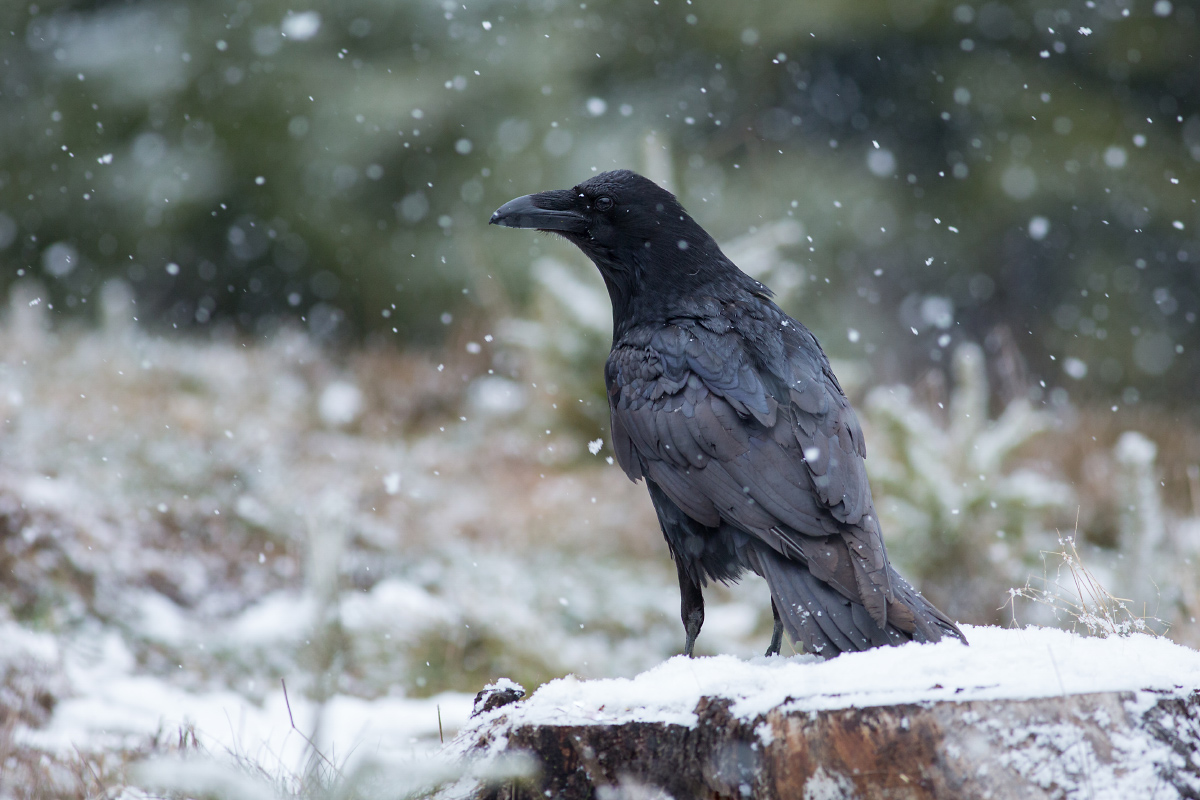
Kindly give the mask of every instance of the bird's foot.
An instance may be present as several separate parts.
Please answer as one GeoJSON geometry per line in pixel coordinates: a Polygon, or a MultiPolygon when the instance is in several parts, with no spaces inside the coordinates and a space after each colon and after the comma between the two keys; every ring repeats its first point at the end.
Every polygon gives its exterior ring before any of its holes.
{"type": "Polygon", "coordinates": [[[783,631],[783,625],[773,601],[772,602],[772,608],[774,621],[772,637],[768,648],[765,655],[767,657],[779,655],[781,650],[783,631]]]}
{"type": "Polygon", "coordinates": [[[700,625],[689,625],[684,629],[688,634],[688,638],[683,646],[683,654],[691,658],[695,658],[696,639],[700,634],[700,625]]]}
{"type": "Polygon", "coordinates": [[[694,656],[694,649],[703,621],[703,610],[698,613],[690,614],[685,625],[686,640],[683,654],[690,658],[694,656]]]}

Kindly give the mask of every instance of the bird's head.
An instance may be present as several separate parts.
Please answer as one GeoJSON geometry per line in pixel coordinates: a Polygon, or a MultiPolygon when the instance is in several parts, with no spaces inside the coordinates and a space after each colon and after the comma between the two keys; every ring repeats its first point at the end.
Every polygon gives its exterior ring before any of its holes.
{"type": "Polygon", "coordinates": [[[491,216],[491,224],[557,233],[575,244],[597,265],[608,287],[616,318],[620,318],[638,295],[668,296],[685,293],[714,280],[744,275],[724,256],[711,236],[687,214],[674,195],[644,177],[627,169],[599,174],[571,189],[547,191],[515,198],[502,206],[491,216]]]}

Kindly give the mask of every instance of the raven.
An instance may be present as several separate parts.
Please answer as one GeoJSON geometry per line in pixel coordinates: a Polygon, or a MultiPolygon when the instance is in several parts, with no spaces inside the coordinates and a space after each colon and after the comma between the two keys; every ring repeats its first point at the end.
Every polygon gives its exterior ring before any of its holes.
{"type": "Polygon", "coordinates": [[[644,479],[678,573],[686,654],[690,656],[704,619],[703,587],[711,580],[731,582],[748,569],[765,578],[771,592],[774,629],[767,655],[779,654],[784,629],[809,652],[824,656],[913,641],[934,642],[947,635],[966,641],[958,627],[903,579],[889,564],[864,465],[865,447],[861,427],[815,336],[773,303],[771,290],[736,267],[672,194],[633,171],[619,170],[597,175],[573,188],[518,197],[498,208],[490,224],[552,232],[574,243],[595,263],[607,287],[613,307],[613,341],[605,369],[613,445],[619,465],[633,482],[644,479]]]}

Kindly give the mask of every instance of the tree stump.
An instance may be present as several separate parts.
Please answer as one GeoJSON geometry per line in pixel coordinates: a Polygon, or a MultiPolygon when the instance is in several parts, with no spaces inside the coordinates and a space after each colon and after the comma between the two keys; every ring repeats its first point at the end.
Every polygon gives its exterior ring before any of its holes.
{"type": "Polygon", "coordinates": [[[527,776],[502,780],[464,779],[449,794],[481,800],[684,798],[800,800],[959,800],[966,798],[1200,798],[1200,652],[1146,636],[1093,640],[1054,630],[974,629],[967,630],[973,644],[912,645],[841,656],[825,663],[805,656],[788,659],[676,658],[631,680],[555,680],[524,700],[508,683],[500,696],[481,693],[476,715],[451,746],[473,769],[515,752],[530,755],[535,768],[527,776]]]}

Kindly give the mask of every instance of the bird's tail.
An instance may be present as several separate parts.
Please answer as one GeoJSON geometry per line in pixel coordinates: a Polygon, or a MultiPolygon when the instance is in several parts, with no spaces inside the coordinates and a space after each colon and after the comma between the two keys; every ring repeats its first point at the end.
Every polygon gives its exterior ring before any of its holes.
{"type": "MultiPolygon", "coordinates": [[[[889,566],[891,581],[897,604],[913,616],[913,624],[910,634],[913,641],[935,642],[949,635],[968,645],[966,637],[954,622],[943,612],[926,599],[893,569],[889,566]]],[[[893,606],[889,605],[889,624],[892,620],[894,612],[893,606]]]]}
{"type": "Polygon", "coordinates": [[[899,645],[909,641],[935,642],[946,636],[952,636],[966,642],[964,635],[946,615],[926,600],[892,569],[890,573],[895,600],[888,603],[887,627],[882,627],[870,616],[862,603],[850,599],[813,575],[802,562],[786,558],[769,547],[754,548],[752,557],[756,571],[766,579],[781,619],[792,640],[803,645],[807,652],[827,657],[850,651],[859,651],[886,645],[899,645]]]}

